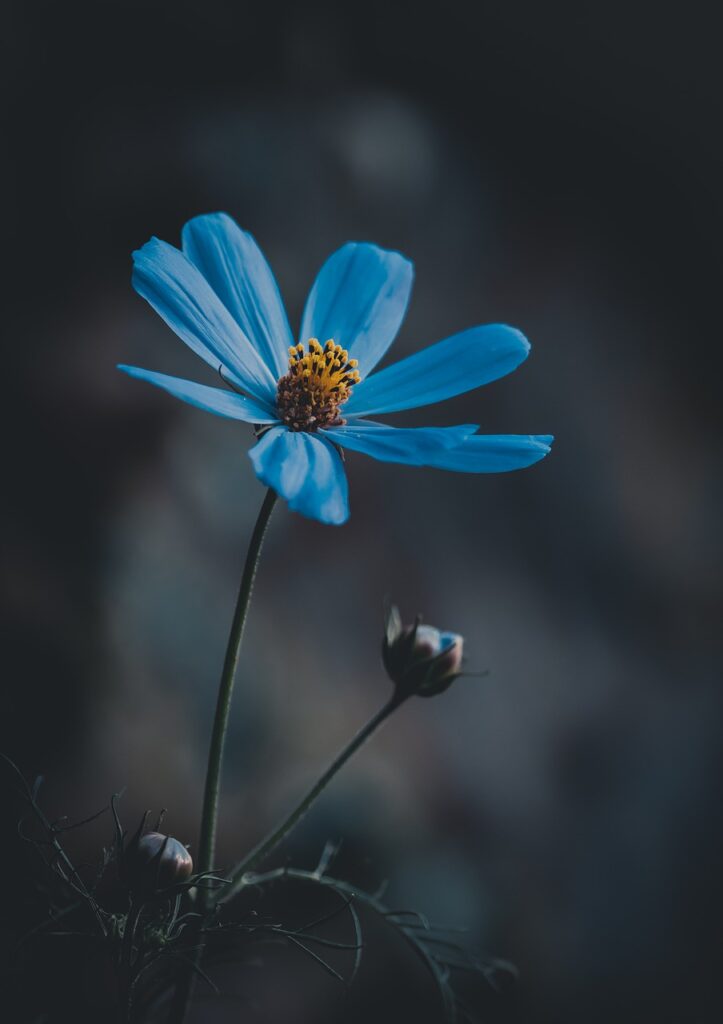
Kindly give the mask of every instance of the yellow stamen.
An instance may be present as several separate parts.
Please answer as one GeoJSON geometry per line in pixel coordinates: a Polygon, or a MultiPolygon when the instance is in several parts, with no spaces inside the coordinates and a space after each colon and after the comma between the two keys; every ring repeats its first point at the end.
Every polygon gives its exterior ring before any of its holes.
{"type": "Polygon", "coordinates": [[[353,384],[359,383],[358,360],[350,359],[347,351],[330,339],[322,346],[315,337],[308,340],[306,353],[302,342],[289,349],[289,367],[287,373],[279,380],[277,392],[277,407],[282,421],[292,430],[314,431],[320,428],[344,423],[339,414],[340,407],[351,396],[353,384]]]}

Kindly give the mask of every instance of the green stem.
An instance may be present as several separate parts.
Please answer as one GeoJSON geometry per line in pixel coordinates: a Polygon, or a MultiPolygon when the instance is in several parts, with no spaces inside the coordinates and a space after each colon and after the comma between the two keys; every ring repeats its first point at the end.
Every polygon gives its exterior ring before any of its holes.
{"type": "Polygon", "coordinates": [[[219,800],[223,755],[233,693],[234,682],[246,620],[261,549],[268,523],[276,501],[276,493],[269,488],[263,503],[250,540],[228,642],[219,688],[207,768],[200,836],[198,870],[202,872],[211,871],[214,866],[219,800]]]}
{"type": "Polygon", "coordinates": [[[305,815],[315,801],[347,761],[372,735],[378,728],[405,699],[395,694],[358,732],[336,757],[314,785],[309,790],[300,802],[283,821],[244,858],[232,871],[230,884],[224,891],[220,902],[227,902],[245,885],[244,875],[251,871],[269,855],[305,815]]]}
{"type": "MultiPolygon", "coordinates": [[[[243,635],[262,545],[277,495],[270,487],[262,504],[249,544],[230,632],[220,682],[208,760],[200,834],[198,872],[211,872],[214,865],[222,764],[235,678],[243,635]]],[[[195,976],[194,969],[200,962],[203,952],[203,943],[199,942],[191,955],[192,963],[178,980],[171,1002],[169,1022],[183,1024],[187,1015],[194,987],[195,976]]],[[[207,915],[213,908],[214,891],[210,889],[203,889],[200,898],[202,912],[207,915]]],[[[200,939],[201,918],[196,939],[200,939]]]]}

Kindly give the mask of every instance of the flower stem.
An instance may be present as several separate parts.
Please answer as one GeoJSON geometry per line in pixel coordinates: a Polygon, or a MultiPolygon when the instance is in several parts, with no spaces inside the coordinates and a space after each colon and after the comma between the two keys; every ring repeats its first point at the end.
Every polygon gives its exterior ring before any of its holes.
{"type": "MultiPolygon", "coordinates": [[[[211,872],[214,865],[222,764],[235,678],[243,635],[262,545],[277,495],[270,487],[262,504],[249,544],[230,632],[220,681],[207,767],[201,825],[198,868],[200,872],[211,872]]],[[[201,941],[192,952],[188,970],[183,972],[176,985],[170,1006],[169,1023],[183,1024],[187,1015],[194,987],[195,974],[203,953],[203,945],[201,941]]],[[[211,888],[201,890],[200,899],[203,916],[199,921],[195,938],[199,939],[203,920],[213,909],[214,892],[211,888]]]]}
{"type": "Polygon", "coordinates": [[[202,872],[212,871],[214,865],[219,799],[223,756],[236,672],[245,625],[262,545],[270,517],[276,501],[276,493],[269,488],[262,505],[250,540],[231,628],[220,682],[208,760],[200,835],[198,870],[202,872]]]}
{"type": "Polygon", "coordinates": [[[236,866],[231,873],[231,882],[223,892],[220,902],[227,902],[245,885],[244,875],[250,872],[270,854],[305,815],[315,801],[342,767],[404,700],[395,694],[357,733],[341,751],[289,815],[236,866]]]}

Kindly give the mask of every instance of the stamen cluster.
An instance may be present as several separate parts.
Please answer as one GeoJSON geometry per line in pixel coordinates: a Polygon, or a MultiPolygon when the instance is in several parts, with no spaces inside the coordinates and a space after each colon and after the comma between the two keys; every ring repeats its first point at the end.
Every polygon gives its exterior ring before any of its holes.
{"type": "Polygon", "coordinates": [[[344,421],[339,414],[339,408],[351,395],[353,385],[359,382],[358,361],[350,358],[348,352],[330,338],[323,347],[316,338],[308,340],[308,352],[301,342],[289,349],[289,371],[279,380],[277,392],[277,409],[280,417],[290,430],[313,432],[323,427],[343,425],[344,421]]]}

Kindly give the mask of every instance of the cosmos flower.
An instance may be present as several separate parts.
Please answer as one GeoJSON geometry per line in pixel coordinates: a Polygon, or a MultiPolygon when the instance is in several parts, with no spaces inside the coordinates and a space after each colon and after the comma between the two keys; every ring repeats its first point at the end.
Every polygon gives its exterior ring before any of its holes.
{"type": "Polygon", "coordinates": [[[323,264],[305,304],[298,344],[294,342],[275,277],[254,239],[223,212],[194,217],[183,228],[181,250],[154,237],[134,254],[133,285],[183,341],[220,375],[226,387],[214,387],[135,367],[119,366],[128,374],[161,387],[178,398],[207,411],[254,425],[259,439],[249,453],[257,477],[287,501],[292,510],[325,523],[342,524],[349,516],[348,485],[339,449],[350,449],[385,461],[464,472],[497,472],[527,467],[549,453],[552,436],[476,434],[477,426],[400,428],[370,420],[370,416],[424,406],[469,391],[512,372],[527,356],[530,345],[520,332],[503,324],[469,328],[376,373],[371,373],[392,344],[406,312],[412,286],[413,264],[402,255],[368,243],[346,243],[323,264]]]}

